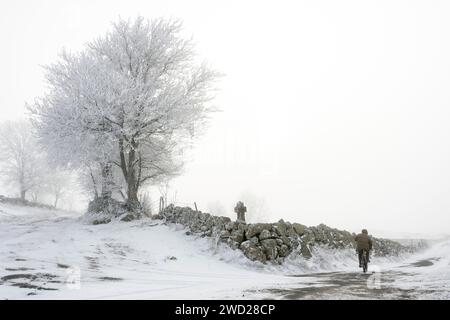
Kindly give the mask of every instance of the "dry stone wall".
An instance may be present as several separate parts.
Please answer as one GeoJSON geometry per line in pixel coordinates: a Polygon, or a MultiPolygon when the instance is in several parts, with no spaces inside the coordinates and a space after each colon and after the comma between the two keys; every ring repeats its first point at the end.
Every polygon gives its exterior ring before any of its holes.
{"type": "MultiPolygon", "coordinates": [[[[220,241],[229,245],[232,249],[241,250],[248,259],[264,263],[268,261],[282,263],[284,259],[295,250],[305,258],[312,258],[314,246],[323,246],[336,249],[355,248],[354,234],[346,231],[331,228],[323,224],[311,228],[298,223],[292,223],[281,220],[274,223],[258,223],[250,224],[232,221],[229,217],[220,217],[194,210],[188,207],[176,207],[170,204],[161,214],[153,216],[153,219],[163,219],[168,222],[181,224],[188,229],[187,233],[210,237],[217,237],[220,241]]],[[[415,249],[387,239],[373,238],[374,255],[381,256],[397,255],[415,250],[415,249]]]]}

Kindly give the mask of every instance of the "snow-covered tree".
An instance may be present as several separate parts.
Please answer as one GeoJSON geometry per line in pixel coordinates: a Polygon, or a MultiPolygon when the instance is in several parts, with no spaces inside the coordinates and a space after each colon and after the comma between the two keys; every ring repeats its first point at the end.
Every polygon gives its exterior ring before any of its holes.
{"type": "Polygon", "coordinates": [[[45,179],[45,190],[53,199],[53,205],[56,209],[59,202],[65,194],[69,191],[71,187],[72,181],[70,173],[61,171],[54,171],[47,175],[45,179]]]}
{"type": "Polygon", "coordinates": [[[86,168],[95,161],[101,166],[103,181],[102,193],[110,196],[113,177],[112,165],[119,168],[126,188],[126,198],[129,208],[139,208],[138,191],[144,184],[157,183],[179,173],[182,166],[182,151],[185,143],[204,123],[212,109],[208,102],[212,99],[212,85],[218,74],[211,70],[203,63],[197,63],[193,42],[181,37],[182,25],[179,21],[160,19],[148,21],[140,17],[133,21],[121,20],[113,25],[111,31],[87,45],[85,50],[76,54],[63,54],[58,62],[47,68],[47,78],[50,89],[49,93],[30,108],[41,139],[51,154],[62,163],[75,167],[86,168]]]}
{"type": "Polygon", "coordinates": [[[17,188],[21,199],[25,200],[27,192],[41,184],[43,180],[44,168],[44,159],[42,153],[39,149],[35,138],[33,137],[30,124],[24,121],[18,121],[14,122],[8,121],[0,124],[0,175],[6,183],[10,184],[17,188]]]}
{"type": "MultiPolygon", "coordinates": [[[[84,170],[79,170],[79,180],[82,189],[87,196],[92,200],[100,199],[102,196],[102,191],[105,187],[106,182],[102,173],[104,170],[100,164],[93,162],[92,164],[87,166],[84,170]]],[[[111,193],[110,196],[115,199],[126,200],[125,184],[123,180],[122,174],[119,168],[115,166],[111,166],[111,176],[108,180],[108,189],[111,193]]]]}
{"type": "Polygon", "coordinates": [[[105,119],[112,110],[112,101],[108,100],[113,95],[111,85],[112,75],[110,76],[102,63],[93,55],[88,55],[85,51],[75,56],[63,51],[60,61],[53,65],[47,67],[47,78],[51,91],[44,97],[37,100],[34,106],[29,106],[37,133],[51,160],[58,166],[87,171],[100,169],[100,178],[97,182],[101,190],[102,197],[107,198],[111,196],[112,177],[111,166],[116,152],[114,152],[115,144],[105,119]]]}

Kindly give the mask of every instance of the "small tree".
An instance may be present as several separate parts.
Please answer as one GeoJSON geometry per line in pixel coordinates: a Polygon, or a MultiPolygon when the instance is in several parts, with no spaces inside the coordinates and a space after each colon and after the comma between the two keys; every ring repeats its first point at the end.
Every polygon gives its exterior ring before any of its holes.
{"type": "Polygon", "coordinates": [[[48,174],[45,180],[45,188],[48,194],[53,197],[53,205],[56,209],[58,204],[61,199],[66,193],[70,187],[71,181],[71,177],[69,173],[60,171],[55,171],[48,174]]]}
{"type": "Polygon", "coordinates": [[[33,136],[29,122],[19,121],[17,122],[5,122],[0,125],[0,174],[6,183],[10,184],[17,187],[21,199],[25,201],[27,192],[36,187],[42,182],[44,171],[43,164],[45,159],[37,146],[36,140],[33,136]]]}

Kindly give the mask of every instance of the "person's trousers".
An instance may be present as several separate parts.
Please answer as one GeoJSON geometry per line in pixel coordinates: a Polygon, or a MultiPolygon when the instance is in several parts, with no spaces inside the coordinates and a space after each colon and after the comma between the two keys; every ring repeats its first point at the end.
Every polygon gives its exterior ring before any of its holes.
{"type": "MultiPolygon", "coordinates": [[[[359,250],[358,252],[360,266],[362,263],[362,257],[364,250],[359,250]]],[[[365,250],[366,252],[366,258],[368,262],[369,260],[369,250],[365,250]]]]}

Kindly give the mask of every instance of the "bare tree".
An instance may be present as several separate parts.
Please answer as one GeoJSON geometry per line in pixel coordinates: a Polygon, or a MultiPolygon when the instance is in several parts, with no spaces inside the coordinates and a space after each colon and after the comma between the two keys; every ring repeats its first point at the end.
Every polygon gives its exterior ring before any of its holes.
{"type": "Polygon", "coordinates": [[[41,193],[39,189],[40,188],[32,188],[29,192],[31,197],[31,201],[37,203],[39,201],[41,193]]]}
{"type": "Polygon", "coordinates": [[[43,176],[43,156],[37,147],[36,140],[33,136],[31,131],[31,127],[28,122],[20,121],[16,122],[5,122],[0,125],[0,174],[3,178],[5,182],[14,186],[18,189],[21,200],[25,200],[27,192],[41,183],[43,176]]]}
{"type": "Polygon", "coordinates": [[[53,207],[57,208],[58,203],[61,199],[66,193],[69,189],[72,181],[71,176],[68,172],[64,172],[55,170],[46,176],[45,181],[45,188],[48,194],[53,197],[53,207]]]}
{"type": "Polygon", "coordinates": [[[160,195],[160,196],[163,200],[164,201],[164,205],[167,206],[168,204],[168,197],[170,190],[170,185],[169,181],[165,181],[161,183],[158,188],[160,195]]]}
{"type": "Polygon", "coordinates": [[[152,214],[154,209],[153,206],[152,200],[149,193],[147,192],[141,192],[139,196],[139,200],[142,207],[143,214],[148,217],[150,217],[152,214]]]}

